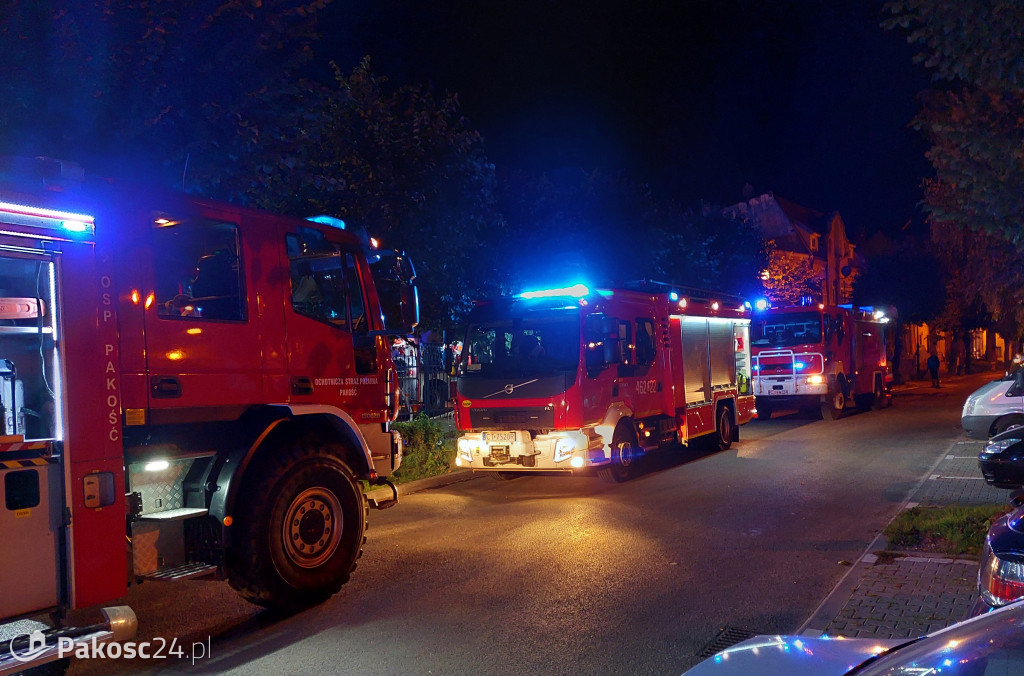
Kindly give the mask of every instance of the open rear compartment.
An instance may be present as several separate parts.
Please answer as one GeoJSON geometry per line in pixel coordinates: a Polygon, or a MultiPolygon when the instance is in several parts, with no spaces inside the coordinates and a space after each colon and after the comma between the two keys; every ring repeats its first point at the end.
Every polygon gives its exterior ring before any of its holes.
{"type": "Polygon", "coordinates": [[[63,574],[61,562],[63,506],[63,481],[59,442],[62,436],[55,288],[56,273],[54,254],[6,244],[0,239],[0,528],[5,544],[0,550],[0,570],[18,570],[18,585],[6,585],[0,599],[0,617],[19,616],[60,605],[63,574]]]}
{"type": "Polygon", "coordinates": [[[8,437],[3,441],[61,439],[60,383],[57,350],[56,299],[53,292],[56,276],[55,263],[49,254],[39,255],[4,249],[0,244],[0,437],[8,437]]]}

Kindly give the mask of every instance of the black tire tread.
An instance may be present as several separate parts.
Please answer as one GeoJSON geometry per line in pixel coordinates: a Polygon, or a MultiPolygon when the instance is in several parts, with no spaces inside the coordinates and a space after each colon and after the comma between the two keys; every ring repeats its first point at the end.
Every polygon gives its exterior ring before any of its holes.
{"type": "Polygon", "coordinates": [[[369,504],[344,460],[343,450],[336,446],[322,446],[306,439],[279,449],[271,449],[259,465],[250,469],[251,474],[245,478],[244,490],[248,508],[236,518],[235,542],[246,542],[245,546],[232,548],[227,557],[228,581],[231,587],[250,603],[285,612],[295,612],[324,601],[339,590],[349,579],[363,553],[368,525],[369,504]],[[254,532],[261,520],[254,517],[263,511],[271,509],[271,493],[280,478],[301,462],[318,459],[337,460],[343,465],[355,487],[362,506],[363,528],[358,548],[348,571],[334,581],[330,588],[316,593],[297,593],[283,595],[274,580],[277,576],[272,562],[260,554],[259,535],[254,532]]]}

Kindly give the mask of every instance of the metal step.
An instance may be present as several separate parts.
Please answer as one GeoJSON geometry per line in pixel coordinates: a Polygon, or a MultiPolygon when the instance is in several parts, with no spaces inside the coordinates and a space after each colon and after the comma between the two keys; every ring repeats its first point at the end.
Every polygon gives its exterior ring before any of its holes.
{"type": "MultiPolygon", "coordinates": [[[[61,659],[60,638],[65,639],[65,651],[73,654],[78,646],[92,647],[111,641],[128,641],[135,637],[137,630],[137,618],[129,606],[102,608],[103,622],[85,627],[66,627],[44,630],[38,626],[4,642],[0,657],[0,676],[8,676],[25,673],[27,669],[45,666],[61,659]],[[69,639],[72,643],[70,647],[66,644],[69,639]]],[[[63,673],[64,668],[55,668],[54,673],[63,673]]],[[[68,658],[64,656],[65,665],[68,658]]]]}
{"type": "Polygon", "coordinates": [[[204,508],[181,508],[164,511],[138,515],[138,520],[147,521],[166,521],[181,520],[191,518],[208,514],[208,509],[204,508]]]}
{"type": "Polygon", "coordinates": [[[218,571],[218,566],[204,563],[190,563],[178,566],[159,570],[153,573],[142,576],[144,580],[167,581],[189,579],[216,575],[218,571]]]}

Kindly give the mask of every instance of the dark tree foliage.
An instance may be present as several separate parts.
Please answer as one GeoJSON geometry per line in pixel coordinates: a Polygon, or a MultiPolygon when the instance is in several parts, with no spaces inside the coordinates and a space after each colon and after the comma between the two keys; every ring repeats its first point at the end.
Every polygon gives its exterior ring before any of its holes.
{"type": "Polygon", "coordinates": [[[992,234],[971,232],[947,222],[939,222],[932,225],[932,237],[939,257],[949,271],[946,291],[953,302],[949,303],[940,318],[939,325],[950,330],[996,329],[1008,340],[1019,341],[1024,339],[1024,268],[1021,264],[1020,253],[1001,238],[992,234]]]}
{"type": "Polygon", "coordinates": [[[765,294],[759,273],[768,267],[768,249],[766,244],[748,224],[739,219],[724,214],[721,209],[702,204],[697,208],[685,209],[675,203],[669,203],[658,209],[654,232],[654,245],[653,262],[657,274],[693,287],[735,294],[752,299],[765,294]]]}
{"type": "Polygon", "coordinates": [[[501,207],[508,221],[511,247],[491,254],[516,271],[517,286],[530,288],[565,285],[581,281],[593,285],[607,285],[644,275],[644,252],[649,246],[644,219],[648,213],[646,191],[625,178],[581,169],[566,169],[543,173],[515,172],[503,177],[501,207]]]}
{"type": "Polygon", "coordinates": [[[757,276],[765,264],[763,244],[746,225],[722,215],[719,210],[706,207],[687,209],[672,201],[656,197],[646,185],[633,182],[623,174],[611,175],[596,171],[570,169],[539,174],[516,173],[503,180],[502,203],[515,244],[507,252],[519,273],[519,285],[532,288],[583,282],[598,285],[611,285],[640,280],[662,281],[721,292],[755,295],[761,291],[757,276]]]}
{"type": "Polygon", "coordinates": [[[1022,281],[1020,252],[1024,247],[1024,234],[1019,221],[1024,209],[1024,40],[1020,37],[1024,18],[1024,4],[1016,0],[894,0],[885,6],[892,16],[884,25],[889,28],[900,27],[908,31],[908,40],[923,49],[916,59],[934,72],[937,88],[922,95],[922,109],[912,124],[931,142],[928,156],[936,175],[924,182],[924,206],[928,212],[936,251],[951,273],[947,289],[951,303],[944,315],[947,326],[963,328],[996,328],[1008,338],[1021,338],[1020,290],[1022,281]]]}
{"type": "Polygon", "coordinates": [[[240,161],[259,130],[251,122],[252,111],[280,104],[278,92],[287,91],[298,69],[309,62],[315,31],[315,16],[328,0],[100,0],[55,4],[18,0],[5,1],[0,36],[0,153],[42,155],[70,159],[101,173],[158,179],[180,186],[188,163],[240,161]]]}
{"type": "Polygon", "coordinates": [[[504,221],[496,206],[494,168],[485,157],[481,137],[460,114],[456,96],[435,96],[428,88],[410,85],[389,89],[386,79],[373,73],[367,58],[348,75],[335,68],[335,87],[321,87],[307,82],[295,105],[304,107],[301,119],[267,120],[258,153],[261,161],[245,173],[212,165],[208,182],[259,207],[289,213],[334,215],[380,239],[385,246],[407,250],[416,262],[420,285],[421,314],[425,328],[451,329],[471,306],[473,298],[507,290],[507,270],[487,254],[490,249],[501,250],[504,221]]]}
{"type": "Polygon", "coordinates": [[[890,306],[897,308],[900,321],[912,323],[931,322],[941,316],[946,306],[945,290],[947,283],[943,266],[935,254],[922,248],[918,242],[908,241],[892,247],[886,254],[871,257],[854,282],[854,304],[861,305],[890,306]]]}
{"type": "Polygon", "coordinates": [[[300,216],[329,213],[412,255],[419,274],[424,328],[442,328],[458,320],[474,298],[504,288],[505,268],[481,253],[485,241],[500,250],[503,220],[494,205],[494,169],[485,156],[480,137],[459,113],[457,98],[414,86],[391,88],[371,71],[368,59],[347,75],[336,67],[334,82],[323,83],[301,76],[311,70],[317,14],[328,0],[94,0],[56,9],[42,3],[6,0],[0,42],[0,154],[43,155],[78,161],[91,173],[156,182],[200,194],[300,216]]]}

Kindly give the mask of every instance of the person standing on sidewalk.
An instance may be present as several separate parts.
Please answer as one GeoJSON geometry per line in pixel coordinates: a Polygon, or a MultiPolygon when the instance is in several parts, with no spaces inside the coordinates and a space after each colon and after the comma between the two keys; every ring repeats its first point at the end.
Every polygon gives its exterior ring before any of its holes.
{"type": "Polygon", "coordinates": [[[936,388],[940,388],[939,373],[940,362],[937,354],[933,352],[929,357],[926,363],[926,365],[932,380],[932,386],[936,388]]]}

